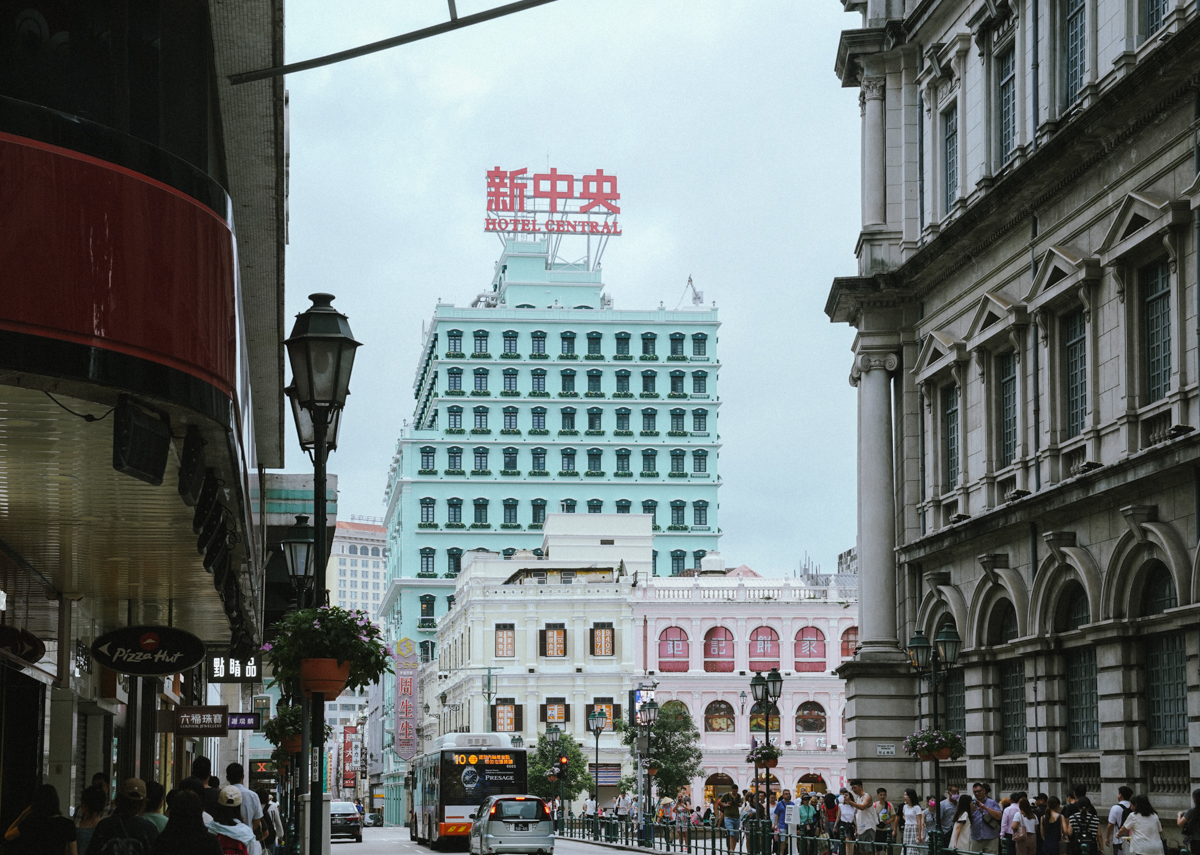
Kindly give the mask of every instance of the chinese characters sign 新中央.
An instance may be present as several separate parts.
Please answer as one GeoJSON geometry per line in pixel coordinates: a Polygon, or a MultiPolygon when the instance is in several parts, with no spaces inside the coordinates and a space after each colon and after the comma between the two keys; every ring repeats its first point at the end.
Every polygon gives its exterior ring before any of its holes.
{"type": "Polygon", "coordinates": [[[616,217],[621,211],[616,176],[605,174],[603,169],[577,177],[551,168],[545,173],[529,174],[528,168],[504,170],[497,166],[486,173],[487,213],[484,231],[508,233],[541,233],[610,236],[623,234],[616,217]]]}

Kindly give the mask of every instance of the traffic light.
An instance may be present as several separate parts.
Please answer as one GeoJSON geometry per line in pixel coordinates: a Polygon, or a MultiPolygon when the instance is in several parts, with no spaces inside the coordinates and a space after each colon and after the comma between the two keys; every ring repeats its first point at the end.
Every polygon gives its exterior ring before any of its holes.
{"type": "Polygon", "coordinates": [[[568,772],[569,768],[569,756],[565,754],[561,754],[558,759],[559,775],[565,776],[568,772]]]}

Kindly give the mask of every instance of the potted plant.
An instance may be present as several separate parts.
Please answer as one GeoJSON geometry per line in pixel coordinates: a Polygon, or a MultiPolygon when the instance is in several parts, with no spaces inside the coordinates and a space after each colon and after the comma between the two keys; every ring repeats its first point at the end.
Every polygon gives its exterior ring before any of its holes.
{"type": "Polygon", "coordinates": [[[767,768],[774,768],[778,765],[778,761],[782,754],[782,750],[777,744],[761,744],[752,749],[746,756],[746,762],[767,768]]]}
{"type": "Polygon", "coordinates": [[[931,727],[915,732],[904,740],[903,747],[906,753],[925,761],[936,759],[939,760],[956,759],[965,755],[966,749],[962,737],[953,731],[935,729],[931,727]]]}
{"type": "MultiPolygon", "coordinates": [[[[263,727],[264,737],[286,755],[298,753],[301,749],[303,722],[303,711],[299,705],[281,705],[277,707],[276,714],[263,727]]],[[[333,728],[327,723],[325,727],[325,737],[326,741],[332,738],[333,728]]]]}
{"type": "Polygon", "coordinates": [[[381,629],[369,620],[366,611],[347,610],[334,606],[292,611],[271,627],[275,641],[262,645],[266,662],[273,670],[273,685],[298,683],[307,695],[322,691],[327,702],[333,700],[345,689],[364,688],[378,681],[381,676],[392,669],[392,652],[383,642],[381,629]]]}

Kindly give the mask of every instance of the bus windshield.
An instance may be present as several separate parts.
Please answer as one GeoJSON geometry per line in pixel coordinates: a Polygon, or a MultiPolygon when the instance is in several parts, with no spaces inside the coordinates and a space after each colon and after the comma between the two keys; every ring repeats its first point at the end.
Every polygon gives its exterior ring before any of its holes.
{"type": "Polygon", "coordinates": [[[526,755],[524,751],[505,752],[501,751],[473,752],[467,751],[444,751],[441,756],[442,804],[477,805],[489,796],[525,793],[526,787],[526,755]]]}

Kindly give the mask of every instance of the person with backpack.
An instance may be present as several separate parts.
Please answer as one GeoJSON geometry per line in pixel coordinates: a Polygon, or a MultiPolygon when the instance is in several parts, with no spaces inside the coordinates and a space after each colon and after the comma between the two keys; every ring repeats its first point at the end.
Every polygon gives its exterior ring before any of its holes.
{"type": "Polygon", "coordinates": [[[204,813],[200,797],[196,792],[189,790],[179,790],[171,800],[170,816],[166,825],[155,842],[150,855],[223,855],[217,836],[206,828],[203,819],[204,813]]]}
{"type": "Polygon", "coordinates": [[[1107,827],[1104,835],[1112,847],[1113,855],[1121,855],[1122,849],[1122,839],[1117,836],[1117,832],[1124,823],[1132,809],[1133,790],[1127,786],[1121,786],[1118,790],[1118,802],[1111,807],[1107,820],[1107,827]]]}
{"type": "Polygon", "coordinates": [[[236,786],[231,785],[219,789],[213,822],[209,823],[208,829],[217,835],[223,855],[261,855],[261,848],[251,827],[241,821],[242,795],[236,786]]]}
{"type": "Polygon", "coordinates": [[[1193,806],[1189,810],[1178,812],[1177,817],[1177,826],[1182,829],[1182,839],[1183,847],[1194,852],[1194,845],[1200,842],[1200,788],[1192,792],[1193,806]]]}
{"type": "Polygon", "coordinates": [[[159,833],[154,824],[141,815],[146,803],[146,786],[139,778],[129,778],[119,787],[112,815],[102,820],[95,828],[86,855],[148,855],[159,833]]]}
{"type": "Polygon", "coordinates": [[[1082,845],[1087,844],[1090,855],[1103,855],[1103,843],[1100,833],[1100,821],[1096,810],[1087,796],[1083,795],[1075,800],[1076,810],[1072,818],[1068,820],[1071,824],[1072,830],[1072,835],[1069,848],[1072,855],[1082,855],[1082,845]]]}
{"type": "Polygon", "coordinates": [[[1126,837],[1130,840],[1124,848],[1129,855],[1164,855],[1163,832],[1162,825],[1147,796],[1139,794],[1133,799],[1133,808],[1118,833],[1122,837],[1126,837]]]}
{"type": "Polygon", "coordinates": [[[1034,808],[1026,797],[1022,797],[1017,801],[1018,809],[1010,823],[1012,842],[1017,855],[1033,855],[1037,851],[1039,819],[1034,808]]]}

